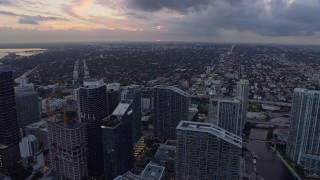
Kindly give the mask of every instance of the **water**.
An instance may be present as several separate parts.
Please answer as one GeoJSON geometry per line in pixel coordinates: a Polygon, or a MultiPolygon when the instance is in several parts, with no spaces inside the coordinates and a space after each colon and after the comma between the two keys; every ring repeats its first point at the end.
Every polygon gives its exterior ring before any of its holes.
{"type": "Polygon", "coordinates": [[[0,59],[5,56],[10,52],[14,52],[17,54],[15,55],[26,56],[30,56],[32,55],[41,53],[45,51],[47,49],[35,48],[24,48],[22,49],[0,49],[0,59]]]}
{"type": "MultiPolygon", "coordinates": [[[[266,145],[265,142],[259,141],[251,141],[249,146],[250,150],[256,153],[258,157],[257,162],[257,174],[266,180],[289,180],[294,179],[294,177],[278,157],[272,153],[272,150],[268,150],[266,145]]],[[[252,138],[261,139],[265,139],[267,135],[267,129],[260,129],[252,128],[251,130],[250,137],[252,138]]]]}

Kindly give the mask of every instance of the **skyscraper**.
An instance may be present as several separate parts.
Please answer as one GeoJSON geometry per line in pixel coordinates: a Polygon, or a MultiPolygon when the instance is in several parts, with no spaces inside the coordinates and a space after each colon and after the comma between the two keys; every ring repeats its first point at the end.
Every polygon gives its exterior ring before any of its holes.
{"type": "Polygon", "coordinates": [[[107,84],[106,86],[108,101],[109,109],[109,113],[112,113],[118,105],[120,103],[121,99],[120,83],[109,83],[111,84],[107,84]]]}
{"type": "Polygon", "coordinates": [[[297,88],[293,90],[294,92],[292,104],[290,121],[289,136],[287,145],[286,150],[286,155],[294,162],[302,166],[308,170],[320,172],[320,146],[319,148],[320,140],[320,91],[313,91],[305,89],[297,88]]]}
{"type": "Polygon", "coordinates": [[[16,100],[18,117],[19,123],[19,127],[22,128],[23,132],[25,131],[25,127],[30,124],[35,123],[40,121],[40,117],[39,100],[38,94],[34,89],[34,85],[32,84],[21,84],[21,85],[15,88],[15,96],[16,100]]]}
{"type": "Polygon", "coordinates": [[[246,122],[246,117],[248,105],[249,90],[250,82],[248,80],[242,79],[237,83],[236,90],[236,98],[242,100],[241,109],[241,115],[242,129],[243,129],[246,122]]]}
{"type": "Polygon", "coordinates": [[[132,86],[128,86],[124,87],[124,89],[121,94],[121,98],[122,100],[125,99],[133,100],[132,104],[133,112],[133,143],[139,142],[138,141],[142,135],[142,131],[141,112],[141,87],[138,85],[130,85],[132,86]]]}
{"type": "Polygon", "coordinates": [[[12,71],[10,67],[4,66],[0,66],[0,171],[4,171],[9,168],[20,160],[19,143],[20,140],[19,129],[15,99],[12,71]]]}
{"type": "Polygon", "coordinates": [[[101,128],[102,128],[103,148],[103,154],[105,173],[105,180],[111,180],[115,178],[119,175],[124,173],[132,169],[134,164],[133,153],[133,145],[132,138],[133,134],[132,127],[134,115],[133,108],[133,100],[122,100],[112,114],[103,120],[101,128]]]}
{"type": "Polygon", "coordinates": [[[89,175],[96,178],[100,178],[103,174],[104,169],[103,166],[102,140],[101,127],[102,119],[108,116],[108,104],[106,91],[106,87],[105,83],[101,80],[100,81],[94,80],[90,80],[88,81],[84,81],[83,86],[84,87],[80,87],[78,91],[79,95],[79,113],[81,121],[87,123],[87,128],[88,146],[87,144],[88,152],[88,169],[89,175]]]}
{"type": "Polygon", "coordinates": [[[47,120],[48,124],[48,138],[50,154],[51,166],[52,170],[55,175],[59,180],[66,179],[74,180],[87,179],[88,175],[87,165],[86,134],[85,123],[80,123],[76,121],[72,120],[67,120],[65,116],[63,120],[61,116],[53,116],[47,120]]]}
{"type": "Polygon", "coordinates": [[[41,143],[44,149],[48,149],[49,147],[47,133],[48,135],[47,121],[43,120],[40,121],[26,126],[25,129],[26,136],[30,135],[34,135],[38,140],[39,138],[40,145],[41,143]]]}
{"type": "Polygon", "coordinates": [[[158,85],[153,88],[153,102],[154,124],[154,136],[158,138],[163,142],[168,139],[176,139],[176,127],[180,121],[188,119],[189,103],[189,95],[185,92],[176,87],[172,86],[168,86],[158,85]]]}
{"type": "Polygon", "coordinates": [[[240,157],[240,153],[242,146],[242,141],[240,137],[212,124],[186,121],[181,121],[177,127],[177,134],[175,162],[175,171],[177,180],[194,179],[210,179],[214,180],[218,179],[229,180],[239,179],[240,157]]]}
{"type": "Polygon", "coordinates": [[[23,158],[22,161],[23,162],[25,166],[32,166],[34,171],[44,166],[45,165],[44,160],[44,158],[42,150],[40,148],[40,143],[38,139],[33,135],[29,135],[27,136],[22,138],[21,142],[19,142],[19,144],[21,156],[23,158]]]}
{"type": "Polygon", "coordinates": [[[238,100],[239,99],[218,98],[212,98],[210,99],[209,110],[209,122],[218,126],[226,130],[239,136],[242,136],[242,116],[241,111],[242,105],[242,101],[238,100]]]}

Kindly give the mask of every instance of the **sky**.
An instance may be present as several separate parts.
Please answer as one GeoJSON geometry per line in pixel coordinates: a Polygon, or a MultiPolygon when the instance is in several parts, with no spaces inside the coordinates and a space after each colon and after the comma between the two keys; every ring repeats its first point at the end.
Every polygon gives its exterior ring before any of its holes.
{"type": "Polygon", "coordinates": [[[320,0],[45,0],[0,0],[0,43],[68,42],[118,41],[161,41],[165,42],[174,41],[256,43],[308,44],[320,44],[320,0]]]}

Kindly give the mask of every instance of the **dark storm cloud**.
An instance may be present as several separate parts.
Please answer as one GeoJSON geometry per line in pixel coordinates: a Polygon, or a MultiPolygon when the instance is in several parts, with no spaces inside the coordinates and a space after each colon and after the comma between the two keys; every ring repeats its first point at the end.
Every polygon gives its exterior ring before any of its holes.
{"type": "Polygon", "coordinates": [[[162,9],[167,9],[179,12],[180,13],[186,14],[191,10],[199,11],[200,10],[205,9],[208,5],[212,3],[212,1],[208,0],[128,0],[127,3],[128,7],[129,7],[142,10],[151,12],[154,11],[158,11],[162,9]]]}
{"type": "Polygon", "coordinates": [[[206,17],[214,17],[212,18],[207,18],[211,25],[227,29],[235,29],[239,31],[252,31],[267,36],[309,36],[315,34],[316,31],[319,31],[320,23],[317,19],[320,15],[320,7],[304,4],[298,4],[294,3],[288,6],[283,0],[272,1],[267,9],[264,4],[255,2],[255,3],[251,0],[247,0],[239,6],[229,6],[227,9],[218,7],[218,8],[213,7],[213,11],[208,13],[206,17]]]}
{"type": "MultiPolygon", "coordinates": [[[[19,23],[24,24],[38,24],[42,21],[55,20],[62,20],[62,18],[55,17],[51,17],[37,16],[23,16],[19,19],[19,23]]],[[[64,18],[63,20],[65,20],[64,18]]]]}
{"type": "Polygon", "coordinates": [[[0,11],[0,15],[12,16],[19,17],[18,23],[19,22],[21,24],[38,24],[42,21],[55,20],[65,20],[67,19],[51,16],[39,16],[41,15],[36,16],[32,16],[20,14],[12,13],[14,12],[4,11],[0,11]]]}
{"type": "Polygon", "coordinates": [[[126,15],[130,17],[133,17],[137,19],[148,19],[150,18],[146,15],[144,15],[140,13],[133,12],[129,12],[124,15],[126,15]]]}
{"type": "Polygon", "coordinates": [[[165,20],[159,24],[165,24],[169,31],[173,31],[173,33],[180,33],[194,35],[214,36],[218,35],[221,30],[225,29],[241,31],[250,31],[265,36],[309,36],[313,35],[320,30],[320,22],[318,19],[320,16],[320,5],[305,2],[297,0],[290,4],[285,0],[271,0],[265,4],[263,0],[177,0],[127,0],[128,7],[142,10],[148,12],[159,11],[162,9],[168,9],[185,15],[185,18],[174,18],[165,20]]]}

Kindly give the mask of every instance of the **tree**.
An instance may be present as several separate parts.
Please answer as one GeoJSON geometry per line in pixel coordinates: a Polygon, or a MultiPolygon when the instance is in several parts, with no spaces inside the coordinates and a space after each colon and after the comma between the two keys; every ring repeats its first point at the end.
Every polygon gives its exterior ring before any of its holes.
{"type": "Polygon", "coordinates": [[[300,177],[304,177],[304,170],[302,166],[301,165],[297,165],[296,168],[296,172],[300,177]]]}
{"type": "Polygon", "coordinates": [[[43,174],[41,172],[37,172],[32,178],[31,180],[39,180],[42,176],[43,178],[43,174]]]}
{"type": "Polygon", "coordinates": [[[270,140],[273,138],[273,134],[274,128],[270,127],[268,129],[267,138],[265,139],[270,140]]]}
{"type": "Polygon", "coordinates": [[[10,177],[13,179],[21,180],[26,179],[29,175],[30,177],[31,173],[28,168],[26,168],[22,165],[20,164],[16,166],[11,169],[9,175],[10,173],[10,177]]]}
{"type": "Polygon", "coordinates": [[[246,122],[245,126],[243,130],[243,134],[244,134],[248,137],[249,137],[252,126],[250,122],[246,122]]]}

